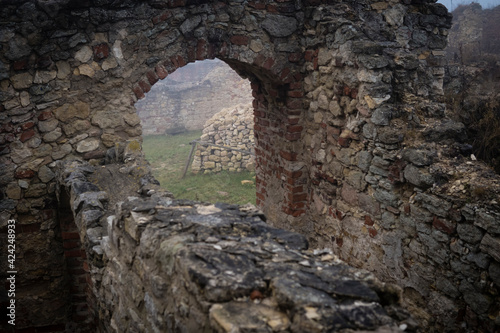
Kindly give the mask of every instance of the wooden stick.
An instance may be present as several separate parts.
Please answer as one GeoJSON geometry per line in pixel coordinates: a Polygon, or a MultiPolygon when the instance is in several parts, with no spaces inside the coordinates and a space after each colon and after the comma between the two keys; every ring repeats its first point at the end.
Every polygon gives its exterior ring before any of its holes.
{"type": "Polygon", "coordinates": [[[192,146],[190,152],[189,156],[186,162],[186,164],[184,168],[183,174],[181,178],[182,179],[184,178],[187,172],[187,170],[191,161],[195,148],[197,144],[197,141],[195,140],[189,143],[192,146]]]}

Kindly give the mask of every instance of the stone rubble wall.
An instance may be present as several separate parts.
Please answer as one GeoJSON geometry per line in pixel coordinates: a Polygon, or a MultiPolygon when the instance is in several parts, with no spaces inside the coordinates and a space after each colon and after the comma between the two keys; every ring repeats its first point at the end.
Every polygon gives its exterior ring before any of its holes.
{"type": "Polygon", "coordinates": [[[238,104],[251,103],[252,98],[249,80],[241,78],[238,74],[222,61],[213,61],[207,60],[208,64],[197,62],[188,65],[179,69],[162,81],[158,82],[147,95],[148,96],[135,104],[140,118],[144,135],[158,135],[174,133],[185,130],[201,130],[207,120],[222,109],[238,104]]]}
{"type": "Polygon", "coordinates": [[[225,170],[232,172],[240,172],[244,170],[255,171],[255,161],[254,150],[255,144],[253,128],[253,108],[251,104],[241,104],[236,106],[224,109],[217,113],[206,122],[203,131],[200,141],[204,143],[210,143],[252,153],[253,154],[247,154],[237,151],[198,143],[194,158],[191,167],[192,173],[206,173],[219,172],[225,170]]]}
{"type": "MultiPolygon", "coordinates": [[[[167,194],[156,191],[157,187],[144,181],[139,191],[147,195],[130,196],[116,204],[106,191],[101,191],[97,186],[115,188],[119,178],[136,178],[135,171],[141,158],[133,154],[128,156],[128,164],[95,167],[79,162],[60,164],[58,176],[60,199],[67,200],[72,209],[86,255],[89,288],[93,296],[94,310],[90,315],[100,325],[93,332],[215,332],[224,333],[250,331],[255,332],[363,332],[367,330],[385,332],[416,332],[416,323],[398,304],[400,290],[394,286],[382,283],[369,272],[355,269],[342,262],[329,250],[309,250],[305,236],[274,228],[264,222],[264,215],[253,206],[240,206],[224,204],[213,205],[173,199],[167,194]],[[102,179],[95,174],[102,173],[109,178],[107,167],[120,169],[112,181],[95,183],[91,178],[102,179]]],[[[127,189],[120,188],[125,194],[127,189]]]]}
{"type": "MultiPolygon", "coordinates": [[[[62,160],[87,160],[93,165],[103,164],[108,149],[134,139],[140,142],[142,131],[134,104],[148,93],[154,84],[194,60],[219,58],[250,81],[253,94],[257,203],[272,225],[304,234],[313,247],[329,247],[348,263],[371,270],[380,278],[397,283],[404,289],[404,299],[427,331],[498,330],[500,315],[498,306],[500,251],[499,177],[469,155],[463,125],[448,118],[445,106],[435,101],[442,99],[446,40],[452,19],[444,7],[433,0],[370,1],[300,1],[196,2],[180,0],[156,1],[0,1],[0,253],[6,253],[6,220],[18,220],[19,282],[23,292],[16,300],[21,318],[16,328],[42,327],[54,331],[68,320],[68,311],[81,319],[79,307],[73,308],[81,290],[72,298],[74,276],[85,274],[76,268],[78,251],[66,251],[64,245],[76,236],[64,230],[56,197],[55,162],[62,160]]],[[[98,208],[101,201],[97,196],[93,202],[98,208]]],[[[0,275],[8,270],[0,265],[0,275]]]]}

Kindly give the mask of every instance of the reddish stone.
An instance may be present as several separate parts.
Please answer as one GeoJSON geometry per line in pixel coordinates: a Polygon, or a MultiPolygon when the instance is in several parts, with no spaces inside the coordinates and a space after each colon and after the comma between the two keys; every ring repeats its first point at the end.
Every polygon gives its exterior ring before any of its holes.
{"type": "Polygon", "coordinates": [[[38,120],[43,121],[49,119],[53,117],[53,115],[51,111],[43,111],[43,113],[42,111],[38,117],[38,120]]]}
{"type": "Polygon", "coordinates": [[[26,169],[28,170],[24,170],[16,171],[15,174],[15,178],[20,179],[25,179],[32,178],[35,176],[35,172],[32,170],[26,169]]]}
{"type": "MultiPolygon", "coordinates": [[[[185,59],[180,55],[178,55],[177,58],[177,62],[180,67],[182,67],[186,65],[187,63],[185,59]]],[[[202,40],[203,44],[204,43],[206,42],[202,40]]],[[[200,44],[200,41],[198,41],[198,44],[200,44]]]]}
{"type": "Polygon", "coordinates": [[[103,43],[93,46],[93,48],[94,60],[97,61],[107,58],[109,55],[109,47],[107,43],[103,43]]]}
{"type": "Polygon", "coordinates": [[[35,135],[35,131],[33,129],[29,129],[31,130],[24,131],[20,137],[20,141],[23,142],[27,141],[35,135]]]}
{"type": "Polygon", "coordinates": [[[139,85],[144,93],[145,93],[149,92],[151,88],[150,84],[143,80],[141,80],[140,82],[139,80],[139,85]]]}
{"type": "Polygon", "coordinates": [[[294,217],[298,217],[306,213],[306,211],[304,210],[295,210],[297,211],[293,211],[291,215],[294,217]]]}
{"type": "Polygon", "coordinates": [[[374,224],[374,223],[370,216],[369,215],[365,215],[365,220],[364,224],[366,225],[373,226],[374,224]]]}
{"type": "Polygon", "coordinates": [[[439,230],[448,234],[453,234],[455,231],[456,226],[455,223],[452,222],[447,220],[437,218],[435,215],[433,221],[433,226],[438,230],[439,230]]]}
{"type": "Polygon", "coordinates": [[[21,60],[15,61],[12,66],[15,71],[26,70],[28,67],[28,59],[23,59],[21,60]]]}
{"type": "MultiPolygon", "coordinates": [[[[206,47],[206,42],[203,40],[198,40],[197,46],[196,59],[199,60],[204,60],[206,57],[207,50],[206,47]]],[[[180,66],[184,66],[180,63],[179,64],[180,66]]],[[[181,58],[184,63],[185,65],[185,63],[182,58],[181,58]]]]}
{"type": "Polygon", "coordinates": [[[20,126],[21,131],[29,129],[34,127],[35,125],[36,124],[32,121],[30,121],[25,123],[20,126]]]}
{"type": "Polygon", "coordinates": [[[345,147],[345,148],[349,147],[351,139],[347,138],[339,137],[338,140],[338,142],[341,147],[345,147]]]}
{"type": "Polygon", "coordinates": [[[233,35],[230,40],[232,44],[239,45],[248,45],[249,41],[249,37],[244,35],[233,35]]]}
{"type": "Polygon", "coordinates": [[[351,98],[356,99],[358,95],[358,90],[356,89],[352,89],[350,94],[351,98]]]}
{"type": "Polygon", "coordinates": [[[411,206],[409,204],[405,204],[404,207],[404,211],[406,215],[409,215],[411,211],[411,206]]]}
{"type": "Polygon", "coordinates": [[[369,228],[368,231],[371,238],[373,238],[378,234],[377,230],[373,228],[369,228]]]}
{"type": "Polygon", "coordinates": [[[351,89],[347,86],[346,85],[343,89],[343,95],[349,96],[351,91],[351,89]]]}
{"type": "Polygon", "coordinates": [[[343,238],[341,237],[337,237],[336,240],[335,240],[338,247],[342,247],[343,245],[343,238]]]}
{"type": "Polygon", "coordinates": [[[165,11],[165,12],[157,16],[152,19],[153,24],[155,24],[155,25],[159,23],[167,20],[171,15],[170,11],[165,11]]]}
{"type": "Polygon", "coordinates": [[[304,55],[304,59],[309,62],[313,60],[314,54],[315,52],[311,50],[307,50],[304,55]]]}
{"type": "Polygon", "coordinates": [[[263,299],[264,297],[261,292],[257,290],[253,290],[250,295],[250,299],[252,300],[259,299],[263,299]]]}
{"type": "Polygon", "coordinates": [[[138,98],[136,99],[141,99],[145,97],[144,93],[141,88],[142,87],[136,86],[133,89],[133,91],[135,95],[138,98]]]}

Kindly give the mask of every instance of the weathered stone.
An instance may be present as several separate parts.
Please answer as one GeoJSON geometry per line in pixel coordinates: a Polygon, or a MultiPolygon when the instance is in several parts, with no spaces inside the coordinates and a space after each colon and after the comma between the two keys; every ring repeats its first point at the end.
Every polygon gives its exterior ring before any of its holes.
{"type": "Polygon", "coordinates": [[[491,233],[498,235],[500,234],[500,223],[497,222],[500,221],[500,217],[498,214],[494,213],[489,213],[483,210],[479,210],[477,213],[477,217],[475,221],[474,220],[474,225],[475,225],[491,233]]]}
{"type": "Polygon", "coordinates": [[[54,111],[55,117],[61,121],[66,122],[71,119],[75,117],[82,119],[84,119],[88,117],[90,113],[90,109],[88,104],[83,102],[79,101],[75,103],[70,105],[65,104],[65,105],[58,108],[54,111]]]}
{"type": "Polygon", "coordinates": [[[202,19],[201,16],[197,15],[187,19],[181,24],[180,29],[183,35],[187,35],[193,31],[200,23],[202,19]]]}
{"type": "Polygon", "coordinates": [[[28,88],[32,85],[33,81],[33,76],[29,73],[21,73],[23,74],[18,74],[11,77],[10,79],[14,88],[19,89],[24,89],[28,88]]]}
{"type": "Polygon", "coordinates": [[[91,65],[87,64],[83,64],[78,67],[78,75],[83,75],[87,76],[91,78],[94,77],[95,73],[95,71],[93,67],[91,65]]]}
{"type": "Polygon", "coordinates": [[[43,196],[47,191],[47,185],[45,184],[32,184],[32,186],[31,184],[26,192],[25,191],[24,197],[29,198],[34,198],[43,196]]]}
{"type": "Polygon", "coordinates": [[[57,75],[57,71],[37,71],[35,74],[35,76],[33,82],[37,84],[45,84],[56,78],[57,75]]]}
{"type": "Polygon", "coordinates": [[[484,252],[488,253],[490,255],[498,262],[500,262],[500,238],[496,237],[493,237],[488,234],[485,234],[480,244],[480,249],[484,252]]]}
{"type": "Polygon", "coordinates": [[[90,138],[82,140],[78,143],[76,147],[76,151],[80,153],[84,153],[96,150],[99,146],[99,140],[95,138],[90,138]]]}
{"type": "Polygon", "coordinates": [[[88,46],[83,46],[80,50],[76,52],[74,58],[79,61],[83,63],[85,63],[89,61],[92,58],[93,54],[92,49],[88,46]]]}
{"type": "Polygon", "coordinates": [[[272,37],[286,37],[292,34],[296,30],[298,26],[298,22],[295,18],[286,16],[278,15],[270,15],[262,22],[262,26],[272,37]]]}
{"type": "Polygon", "coordinates": [[[472,244],[476,244],[482,240],[483,234],[480,229],[476,227],[473,225],[465,223],[458,223],[457,226],[457,232],[460,238],[461,239],[467,242],[472,244]]]}
{"type": "Polygon", "coordinates": [[[41,132],[48,132],[52,131],[58,126],[59,122],[57,119],[53,118],[50,119],[45,121],[39,121],[37,126],[41,132]]]}
{"type": "Polygon", "coordinates": [[[434,179],[432,175],[428,173],[424,170],[416,167],[412,165],[408,165],[404,170],[404,176],[407,181],[412,184],[416,186],[426,188],[432,186],[434,182],[434,179]]]}
{"type": "Polygon", "coordinates": [[[431,164],[432,164],[435,153],[431,151],[427,150],[415,149],[406,149],[403,153],[403,159],[404,159],[417,166],[427,166],[431,164]]]}
{"type": "Polygon", "coordinates": [[[63,129],[64,133],[68,136],[72,136],[77,133],[84,132],[90,129],[91,125],[89,121],[87,120],[82,120],[78,119],[73,121],[67,123],[67,124],[63,125],[63,129]]]}
{"type": "Polygon", "coordinates": [[[55,174],[52,171],[48,166],[44,165],[38,170],[38,176],[41,181],[45,183],[47,183],[53,179],[55,178],[55,174]]]}
{"type": "Polygon", "coordinates": [[[496,285],[500,287],[500,263],[493,261],[490,264],[488,272],[490,277],[496,285]]]}
{"type": "Polygon", "coordinates": [[[53,142],[60,138],[62,135],[62,131],[60,127],[59,127],[54,130],[44,135],[43,136],[43,140],[46,142],[53,142]]]}
{"type": "Polygon", "coordinates": [[[17,200],[21,199],[21,187],[16,183],[12,183],[8,184],[5,190],[5,193],[9,199],[12,199],[17,200]]]}
{"type": "Polygon", "coordinates": [[[27,40],[26,39],[18,35],[14,37],[16,38],[11,38],[8,43],[9,47],[8,51],[4,53],[6,58],[10,60],[18,60],[29,55],[31,53],[32,49],[29,45],[27,40]]]}

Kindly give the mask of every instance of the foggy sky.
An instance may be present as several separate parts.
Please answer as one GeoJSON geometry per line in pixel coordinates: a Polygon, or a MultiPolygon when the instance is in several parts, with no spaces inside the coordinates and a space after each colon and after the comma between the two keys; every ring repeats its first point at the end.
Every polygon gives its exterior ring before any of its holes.
{"type": "Polygon", "coordinates": [[[438,3],[444,4],[450,11],[454,10],[458,5],[466,4],[470,4],[471,2],[475,2],[480,3],[484,10],[485,9],[493,7],[500,5],[500,0],[438,0],[438,3]]]}

